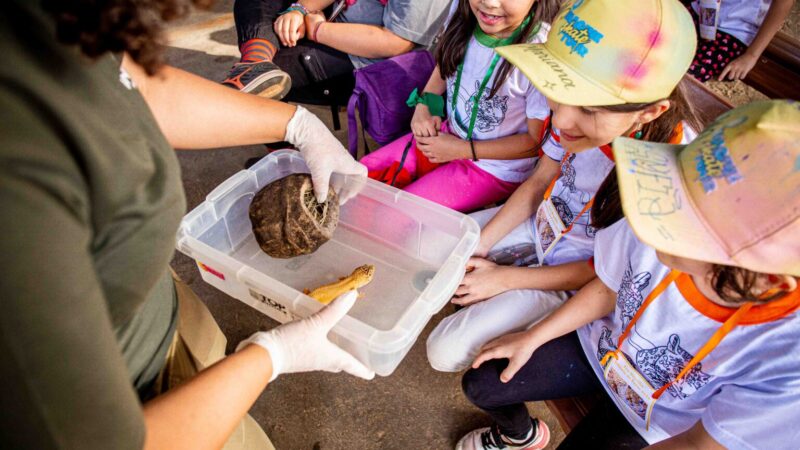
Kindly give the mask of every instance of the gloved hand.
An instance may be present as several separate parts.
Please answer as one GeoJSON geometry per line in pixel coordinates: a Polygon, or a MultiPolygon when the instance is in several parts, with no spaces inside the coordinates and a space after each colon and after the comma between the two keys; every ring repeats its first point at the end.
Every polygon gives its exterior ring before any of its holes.
{"type": "Polygon", "coordinates": [[[375,374],[352,356],[329,341],[327,335],[331,328],[345,316],[357,299],[357,291],[351,291],[342,295],[317,313],[307,318],[282,325],[266,332],[258,332],[238,344],[236,352],[251,344],[259,345],[267,350],[271,357],[273,369],[271,383],[279,374],[315,371],[339,372],[343,371],[368,380],[373,378],[375,374]]]}
{"type": "MultiPolygon", "coordinates": [[[[297,147],[309,167],[316,197],[319,202],[324,202],[327,197],[331,174],[335,172],[347,175],[355,175],[365,180],[367,175],[367,168],[353,159],[348,152],[319,119],[302,106],[298,106],[296,112],[288,123],[286,133],[285,140],[297,147]]],[[[338,192],[340,199],[342,203],[356,193],[352,189],[347,192],[338,192]]]]}

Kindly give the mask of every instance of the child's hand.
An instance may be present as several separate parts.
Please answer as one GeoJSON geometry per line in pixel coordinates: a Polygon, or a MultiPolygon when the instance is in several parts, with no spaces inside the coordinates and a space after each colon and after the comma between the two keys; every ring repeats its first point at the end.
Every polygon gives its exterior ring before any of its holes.
{"type": "Polygon", "coordinates": [[[747,52],[746,52],[741,55],[732,61],[724,68],[719,77],[720,81],[732,80],[732,81],[744,79],[753,68],[758,60],[758,56],[755,56],[747,52]]]}
{"type": "Polygon", "coordinates": [[[287,13],[280,15],[276,20],[273,25],[274,30],[282,45],[288,47],[294,47],[297,43],[297,41],[305,36],[305,30],[304,17],[302,13],[298,11],[291,11],[287,13]]]}
{"type": "Polygon", "coordinates": [[[533,332],[535,328],[522,332],[508,334],[489,342],[482,347],[480,352],[471,366],[476,369],[483,363],[489,360],[496,359],[509,359],[509,363],[506,369],[501,373],[500,378],[501,382],[506,383],[510,381],[524,364],[531,358],[532,354],[540,345],[536,343],[533,332]]]}
{"type": "Polygon", "coordinates": [[[416,138],[418,148],[432,163],[445,163],[454,160],[471,158],[471,153],[469,143],[449,133],[441,133],[437,136],[426,137],[418,136],[416,138]]]}
{"type": "Polygon", "coordinates": [[[472,257],[467,264],[467,273],[455,293],[456,297],[451,300],[452,303],[459,305],[466,306],[485,300],[508,290],[502,280],[502,272],[507,269],[483,258],[472,257]]]}
{"type": "Polygon", "coordinates": [[[417,104],[411,122],[411,129],[415,137],[424,137],[437,136],[442,123],[442,117],[431,115],[427,106],[423,104],[417,104]]]}

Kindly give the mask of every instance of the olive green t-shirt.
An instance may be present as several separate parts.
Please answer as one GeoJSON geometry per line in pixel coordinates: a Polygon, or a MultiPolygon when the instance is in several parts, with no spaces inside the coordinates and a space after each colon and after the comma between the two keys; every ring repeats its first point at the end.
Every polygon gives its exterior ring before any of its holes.
{"type": "Polygon", "coordinates": [[[53,24],[49,17],[21,0],[1,3],[0,12],[0,292],[0,444],[0,448],[49,448],[112,449],[142,448],[145,433],[139,396],[162,368],[177,318],[174,286],[168,271],[176,230],[185,207],[177,159],[138,90],[120,69],[120,61],[109,55],[93,62],[55,41],[53,24]]]}

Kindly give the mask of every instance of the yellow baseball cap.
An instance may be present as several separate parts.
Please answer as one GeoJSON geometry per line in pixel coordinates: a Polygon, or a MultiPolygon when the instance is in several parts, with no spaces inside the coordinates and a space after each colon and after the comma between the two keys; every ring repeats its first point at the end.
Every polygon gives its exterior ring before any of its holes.
{"type": "Polygon", "coordinates": [[[694,56],[697,43],[695,26],[687,9],[677,0],[575,0],[566,5],[552,25],[547,42],[542,44],[522,44],[498,47],[496,51],[525,74],[536,88],[549,98],[559,103],[578,106],[597,106],[652,102],[669,97],[689,67],[694,56]]]}
{"type": "Polygon", "coordinates": [[[753,102],[722,115],[691,143],[685,146],[653,143],[624,138],[616,138],[613,145],[623,209],[634,231],[643,242],[666,253],[697,260],[740,267],[758,272],[800,276],[800,103],[786,100],[753,102]]]}

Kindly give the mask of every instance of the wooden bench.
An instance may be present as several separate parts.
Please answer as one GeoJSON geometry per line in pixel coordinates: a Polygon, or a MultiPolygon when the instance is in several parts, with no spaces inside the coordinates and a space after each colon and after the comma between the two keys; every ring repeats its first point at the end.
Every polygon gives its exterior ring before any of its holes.
{"type": "Polygon", "coordinates": [[[747,84],[771,98],[786,98],[800,101],[800,41],[782,32],[778,32],[751,71],[743,81],[747,84]]]}
{"type": "MultiPolygon", "coordinates": [[[[691,76],[687,75],[683,78],[686,82],[688,97],[701,120],[705,123],[710,123],[721,114],[733,108],[732,104],[725,98],[717,94],[691,76]]],[[[558,399],[545,401],[546,405],[556,418],[565,433],[569,433],[588,413],[603,394],[558,399]]]]}

